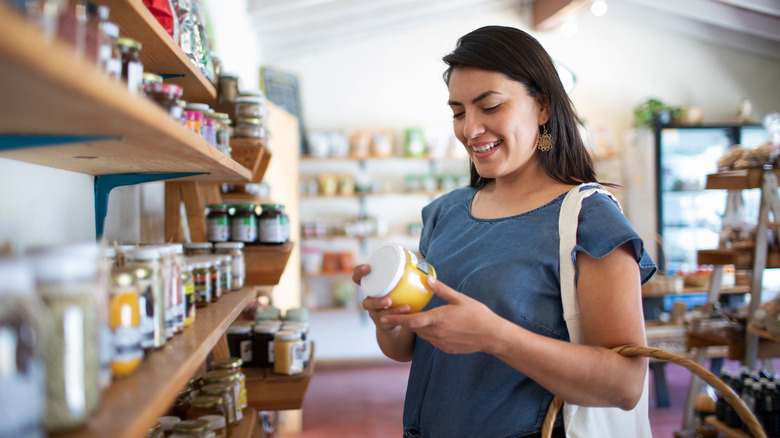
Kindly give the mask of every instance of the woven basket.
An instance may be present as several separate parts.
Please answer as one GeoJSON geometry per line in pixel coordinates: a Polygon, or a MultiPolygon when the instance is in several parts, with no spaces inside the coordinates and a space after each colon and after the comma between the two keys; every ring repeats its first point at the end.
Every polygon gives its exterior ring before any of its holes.
{"type": "MultiPolygon", "coordinates": [[[[757,419],[736,393],[719,378],[695,362],[682,356],[653,348],[628,345],[613,348],[613,350],[626,357],[646,357],[663,361],[675,363],[684,367],[695,374],[722,394],[747,426],[755,438],[768,438],[757,419]]],[[[550,405],[542,427],[541,438],[551,438],[554,424],[558,413],[563,404],[563,400],[556,395],[550,405]]]]}

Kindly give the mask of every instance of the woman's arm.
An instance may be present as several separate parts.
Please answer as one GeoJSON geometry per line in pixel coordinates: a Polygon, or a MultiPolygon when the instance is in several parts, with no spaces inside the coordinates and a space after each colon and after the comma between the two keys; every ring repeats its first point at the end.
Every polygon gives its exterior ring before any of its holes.
{"type": "MultiPolygon", "coordinates": [[[[405,305],[390,309],[392,303],[390,298],[384,297],[377,298],[367,297],[362,302],[363,307],[367,310],[376,327],[376,334],[377,342],[382,352],[389,358],[401,362],[407,362],[412,360],[416,335],[404,327],[390,323],[380,323],[380,318],[385,315],[400,315],[409,313],[409,306],[405,305]]],[[[353,273],[353,281],[359,285],[362,278],[370,272],[370,266],[363,264],[356,267],[353,273]]]]}
{"type": "Polygon", "coordinates": [[[645,339],[638,265],[627,249],[621,247],[603,258],[596,259],[580,253],[578,257],[578,297],[584,346],[553,339],[533,333],[493,313],[487,306],[460,293],[439,282],[429,283],[436,294],[450,304],[413,315],[386,315],[380,317],[380,323],[402,325],[447,353],[470,353],[480,351],[494,355],[568,402],[586,406],[615,406],[625,409],[633,408],[640,398],[647,367],[645,358],[626,358],[609,349],[624,344],[644,345],[645,339]]]}

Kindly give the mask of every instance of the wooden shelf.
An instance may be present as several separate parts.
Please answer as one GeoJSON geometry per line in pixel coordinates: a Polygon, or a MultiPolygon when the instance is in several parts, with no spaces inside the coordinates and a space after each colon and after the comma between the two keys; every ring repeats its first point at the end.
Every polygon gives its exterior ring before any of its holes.
{"type": "MultiPolygon", "coordinates": [[[[707,175],[706,189],[715,189],[738,190],[761,188],[763,182],[762,175],[766,170],[759,168],[747,169],[721,172],[707,175]]],[[[780,169],[774,169],[773,171],[780,179],[780,169]]]]}
{"type": "Polygon", "coordinates": [[[211,106],[216,102],[217,93],[214,85],[200,71],[167,33],[144,4],[139,0],[98,0],[98,3],[106,5],[110,8],[110,21],[119,25],[121,37],[128,37],[141,42],[142,46],[140,57],[146,71],[161,75],[173,75],[179,76],[165,81],[183,86],[184,92],[183,99],[189,102],[207,103],[211,106]]]}
{"type": "Polygon", "coordinates": [[[272,411],[301,409],[305,395],[307,389],[315,368],[314,351],[314,345],[312,341],[311,346],[312,352],[311,359],[301,374],[290,376],[275,374],[272,368],[260,368],[244,367],[243,370],[247,377],[246,381],[248,405],[258,411],[272,411]]]}
{"type": "Polygon", "coordinates": [[[234,425],[232,431],[229,436],[231,438],[251,438],[258,434],[263,437],[261,427],[259,426],[258,411],[251,407],[248,407],[243,410],[243,418],[234,425]]]}
{"type": "Polygon", "coordinates": [[[231,138],[230,144],[232,151],[232,156],[241,164],[252,172],[251,183],[261,183],[263,179],[271,160],[272,154],[270,150],[261,139],[231,138]]]}
{"type": "Polygon", "coordinates": [[[346,156],[333,156],[321,157],[309,155],[301,155],[301,161],[359,161],[357,162],[368,161],[395,160],[402,160],[429,161],[433,162],[440,161],[459,161],[468,162],[468,156],[461,157],[451,156],[435,157],[427,155],[421,156],[354,156],[350,155],[346,156]]]}
{"type": "MultiPolygon", "coordinates": [[[[753,269],[753,263],[754,247],[741,249],[721,249],[701,250],[697,251],[697,263],[700,265],[724,265],[733,264],[736,269],[753,269]]],[[[780,268],[780,252],[770,249],[767,254],[766,268],[780,268]]]]}
{"type": "Polygon", "coordinates": [[[245,246],[243,250],[244,252],[246,267],[246,284],[261,285],[271,285],[278,284],[280,278],[287,264],[291,252],[293,248],[293,242],[287,242],[281,245],[257,246],[245,246]]]}
{"type": "MultiPolygon", "coordinates": [[[[744,337],[738,338],[729,338],[711,333],[686,331],[686,349],[719,346],[724,346],[728,347],[728,360],[734,360],[741,361],[745,360],[746,352],[746,343],[744,337]]],[[[762,359],[780,357],[780,343],[771,341],[767,338],[759,340],[757,357],[762,359]]]]}
{"type": "Polygon", "coordinates": [[[748,327],[746,332],[749,334],[755,335],[762,339],[778,343],[780,343],[780,337],[775,336],[771,335],[768,331],[754,328],[748,327]]]}
{"type": "MultiPolygon", "coordinates": [[[[1,149],[0,157],[91,175],[105,175],[131,173],[185,173],[203,172],[207,174],[188,178],[195,180],[248,182],[252,173],[182,126],[151,100],[141,96],[130,95],[121,84],[110,79],[91,64],[74,57],[69,47],[58,41],[47,41],[43,33],[7,7],[0,6],[0,93],[4,98],[0,112],[0,136],[70,136],[99,137],[100,141],[87,141],[51,146],[1,149]]],[[[119,3],[144,7],[139,0],[119,3]]]]}
{"type": "MultiPolygon", "coordinates": [[[[688,286],[679,291],[655,291],[648,293],[643,291],[642,296],[643,298],[658,297],[693,294],[708,293],[708,289],[705,287],[696,287],[688,286]]],[[[730,294],[749,293],[749,285],[738,285],[732,288],[724,288],[720,290],[720,294],[730,294]]]]}
{"type": "Polygon", "coordinates": [[[89,419],[86,427],[64,434],[56,434],[56,438],[73,437],[94,437],[135,438],[145,436],[148,430],[174,401],[179,391],[197,371],[213,347],[223,336],[226,329],[255,297],[254,287],[246,287],[240,291],[228,293],[217,302],[206,307],[197,309],[195,323],[167,343],[163,349],[152,352],[130,376],[114,381],[104,393],[98,412],[89,419]]]}

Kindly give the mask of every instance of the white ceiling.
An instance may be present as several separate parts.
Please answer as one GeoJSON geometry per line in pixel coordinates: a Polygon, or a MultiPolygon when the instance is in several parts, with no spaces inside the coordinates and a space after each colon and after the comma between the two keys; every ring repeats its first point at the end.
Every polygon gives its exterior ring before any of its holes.
{"type": "MultiPolygon", "coordinates": [[[[505,11],[529,18],[534,1],[552,1],[566,3],[560,0],[284,0],[248,0],[248,8],[266,59],[271,60],[319,51],[325,48],[432,22],[483,12],[505,11]]],[[[625,20],[710,43],[774,59],[780,61],[780,0],[607,0],[610,14],[625,20]]]]}

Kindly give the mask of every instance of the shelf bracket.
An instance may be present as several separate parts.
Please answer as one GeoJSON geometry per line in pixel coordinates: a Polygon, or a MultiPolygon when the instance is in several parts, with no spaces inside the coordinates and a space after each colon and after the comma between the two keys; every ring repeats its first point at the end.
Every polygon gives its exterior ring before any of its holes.
{"type": "Polygon", "coordinates": [[[95,217],[96,235],[99,240],[102,237],[104,229],[104,224],[107,212],[110,191],[116,187],[172,179],[205,174],[208,172],[182,172],[184,173],[136,174],[123,174],[95,176],[94,187],[95,217]]]}
{"type": "Polygon", "coordinates": [[[78,143],[82,143],[98,141],[115,140],[120,141],[125,138],[122,136],[98,136],[76,135],[12,135],[4,134],[0,136],[0,151],[36,147],[42,147],[63,144],[78,143]]]}

